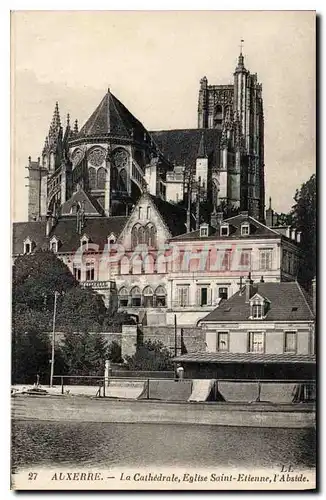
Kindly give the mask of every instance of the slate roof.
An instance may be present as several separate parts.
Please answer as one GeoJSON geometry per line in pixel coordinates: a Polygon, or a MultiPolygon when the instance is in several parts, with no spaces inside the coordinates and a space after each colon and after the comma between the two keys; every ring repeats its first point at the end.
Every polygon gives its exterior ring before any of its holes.
{"type": "Polygon", "coordinates": [[[99,245],[99,250],[103,250],[107,241],[108,236],[112,233],[118,236],[126,223],[128,217],[122,216],[114,217],[96,217],[86,219],[82,234],[78,234],[76,230],[76,217],[60,218],[56,225],[51,230],[49,237],[46,237],[46,222],[35,222],[13,223],[13,255],[23,254],[23,240],[29,236],[31,240],[35,242],[36,249],[48,249],[50,240],[54,235],[61,241],[58,250],[59,253],[68,253],[76,251],[80,245],[80,239],[84,233],[90,238],[90,243],[99,245]]]}
{"type": "Polygon", "coordinates": [[[119,137],[131,139],[133,133],[133,138],[143,143],[146,130],[140,121],[132,115],[128,109],[110,92],[107,92],[100,103],[90,117],[83,126],[79,132],[77,138],[93,136],[100,136],[110,134],[119,137]]]}
{"type": "Polygon", "coordinates": [[[193,231],[173,238],[173,240],[177,241],[208,240],[231,240],[240,238],[246,240],[261,238],[268,238],[273,239],[282,237],[279,233],[266,226],[250,216],[240,214],[236,216],[222,221],[229,224],[229,236],[220,236],[220,226],[217,228],[209,227],[209,236],[205,237],[200,237],[200,230],[193,231]],[[250,234],[242,236],[241,233],[241,224],[244,222],[249,222],[250,228],[250,234]]]}
{"type": "Polygon", "coordinates": [[[186,231],[186,219],[187,215],[185,209],[174,204],[166,201],[158,197],[148,194],[149,197],[152,201],[165,223],[168,227],[170,232],[173,236],[182,233],[186,231]]]}
{"type": "Polygon", "coordinates": [[[103,207],[99,203],[92,195],[86,194],[84,190],[81,188],[73,194],[69,200],[68,200],[62,205],[61,210],[62,215],[69,215],[72,207],[75,203],[80,202],[80,203],[84,202],[84,209],[85,215],[96,215],[94,216],[102,215],[104,212],[103,207]]]}
{"type": "Polygon", "coordinates": [[[175,163],[178,165],[195,166],[197,157],[204,151],[208,158],[215,161],[215,157],[219,147],[221,132],[216,129],[181,129],[179,130],[174,130],[152,131],[150,133],[161,152],[171,163],[175,163]]]}
{"type": "Polygon", "coordinates": [[[12,245],[12,254],[14,255],[23,254],[24,250],[23,241],[29,237],[35,244],[37,249],[46,249],[49,245],[46,236],[46,221],[33,221],[29,222],[13,222],[12,245]]]}
{"type": "Polygon", "coordinates": [[[267,298],[270,302],[269,308],[265,318],[260,320],[249,320],[250,310],[249,304],[245,302],[245,288],[240,296],[239,291],[231,297],[201,320],[201,322],[211,322],[250,321],[254,321],[258,324],[274,321],[292,321],[313,320],[314,316],[311,306],[307,300],[306,294],[297,282],[263,283],[253,283],[253,288],[252,297],[256,292],[267,298]]]}
{"type": "Polygon", "coordinates": [[[199,352],[195,353],[191,353],[178,356],[173,359],[175,361],[186,362],[209,363],[255,363],[257,364],[262,363],[266,364],[273,363],[294,363],[313,364],[317,361],[314,355],[293,354],[271,354],[249,353],[212,352],[199,352]]]}

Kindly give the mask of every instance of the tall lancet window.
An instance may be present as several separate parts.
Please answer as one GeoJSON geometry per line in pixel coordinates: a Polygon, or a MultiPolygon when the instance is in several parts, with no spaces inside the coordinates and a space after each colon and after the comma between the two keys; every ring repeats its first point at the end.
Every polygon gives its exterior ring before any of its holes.
{"type": "Polygon", "coordinates": [[[102,167],[98,169],[97,176],[97,188],[102,190],[106,189],[105,188],[106,172],[104,168],[102,167]]]}

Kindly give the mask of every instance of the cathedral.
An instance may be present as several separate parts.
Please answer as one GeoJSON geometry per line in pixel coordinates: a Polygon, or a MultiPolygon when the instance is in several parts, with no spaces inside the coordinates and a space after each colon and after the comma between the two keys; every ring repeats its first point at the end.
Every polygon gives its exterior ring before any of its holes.
{"type": "Polygon", "coordinates": [[[246,211],[258,220],[263,221],[265,216],[264,201],[265,197],[264,180],[264,128],[262,86],[258,83],[257,74],[252,74],[245,68],[244,57],[241,50],[233,77],[233,82],[228,85],[209,85],[206,77],[201,78],[198,99],[198,128],[157,131],[148,131],[144,126],[113,94],[109,89],[95,110],[79,130],[77,119],[72,125],[68,114],[64,127],[61,120],[58,102],[56,103],[53,116],[40,158],[36,161],[29,159],[28,170],[29,174],[28,221],[40,221],[51,220],[52,226],[62,217],[79,213],[81,219],[85,213],[85,203],[90,204],[96,217],[127,216],[143,193],[148,193],[165,201],[184,207],[188,214],[186,226],[187,231],[198,228],[201,222],[214,224],[217,214],[222,211],[246,211]],[[82,198],[75,193],[85,193],[82,198]]]}

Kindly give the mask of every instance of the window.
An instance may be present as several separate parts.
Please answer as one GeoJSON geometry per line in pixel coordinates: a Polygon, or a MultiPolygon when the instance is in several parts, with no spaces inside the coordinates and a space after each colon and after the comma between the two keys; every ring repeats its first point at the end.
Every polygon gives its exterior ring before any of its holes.
{"type": "Polygon", "coordinates": [[[262,319],[264,314],[264,306],[261,304],[252,304],[252,315],[251,313],[252,318],[257,319],[262,319]]]}
{"type": "Polygon", "coordinates": [[[251,251],[249,250],[242,250],[240,256],[240,265],[242,269],[244,269],[249,270],[251,266],[251,251]]]}
{"type": "Polygon", "coordinates": [[[151,217],[151,208],[149,205],[147,208],[147,219],[150,219],[151,217]]]}
{"type": "Polygon", "coordinates": [[[143,295],[143,306],[147,308],[148,307],[153,307],[153,291],[151,287],[148,286],[144,288],[143,295]]]}
{"type": "Polygon", "coordinates": [[[24,244],[24,254],[30,254],[32,251],[32,241],[28,238],[24,241],[23,246],[24,244]]]}
{"type": "Polygon", "coordinates": [[[222,260],[222,262],[221,266],[223,270],[230,270],[231,260],[231,252],[228,250],[227,249],[224,253],[222,260]]]}
{"type": "Polygon", "coordinates": [[[95,278],[95,273],[94,264],[92,263],[87,262],[86,265],[86,281],[93,281],[95,278]]]}
{"type": "Polygon", "coordinates": [[[137,247],[138,243],[138,230],[140,226],[139,225],[135,225],[132,229],[131,234],[131,246],[133,249],[137,247]]]}
{"type": "Polygon", "coordinates": [[[151,247],[155,247],[156,245],[156,231],[155,227],[150,224],[147,224],[144,230],[144,243],[147,245],[151,247]]]}
{"type": "Polygon", "coordinates": [[[74,264],[73,269],[73,275],[76,280],[79,281],[81,280],[81,268],[79,266],[75,266],[74,264]]]}
{"type": "Polygon", "coordinates": [[[102,167],[98,169],[97,176],[97,188],[103,190],[105,189],[106,176],[106,172],[104,168],[102,167]]]}
{"type": "Polygon", "coordinates": [[[141,293],[139,288],[138,287],[134,287],[131,291],[131,306],[134,307],[140,307],[141,305],[141,293]]]}
{"type": "Polygon", "coordinates": [[[226,287],[219,287],[218,292],[218,296],[220,299],[227,300],[228,298],[228,288],[226,287]]]}
{"type": "Polygon", "coordinates": [[[227,332],[218,332],[217,335],[217,351],[221,352],[225,351],[225,352],[229,351],[229,333],[227,332]]]}
{"type": "Polygon", "coordinates": [[[120,289],[119,294],[119,307],[127,307],[128,305],[129,298],[127,289],[124,287],[120,289]]]}
{"type": "Polygon", "coordinates": [[[57,242],[52,242],[51,245],[51,251],[55,253],[57,252],[57,242]]]}
{"type": "Polygon", "coordinates": [[[244,236],[249,235],[250,233],[250,228],[249,224],[242,224],[241,229],[241,235],[244,236]]]}
{"type": "Polygon", "coordinates": [[[285,332],[284,345],[284,352],[287,353],[296,353],[297,351],[297,333],[293,331],[294,332],[288,331],[290,332],[285,332]]]}
{"type": "Polygon", "coordinates": [[[260,270],[264,271],[271,270],[272,268],[272,249],[264,249],[259,251],[260,259],[260,270]]]}
{"type": "Polygon", "coordinates": [[[164,287],[163,286],[159,286],[156,290],[155,292],[156,300],[156,306],[159,307],[166,307],[166,291],[164,287]]]}
{"type": "Polygon", "coordinates": [[[228,225],[225,224],[220,226],[220,236],[228,236],[229,234],[229,225],[228,225]]]}
{"type": "Polygon", "coordinates": [[[200,301],[199,305],[202,306],[204,306],[208,304],[208,291],[207,287],[201,287],[200,290],[200,298],[199,296],[200,301]]]}
{"type": "Polygon", "coordinates": [[[80,243],[83,248],[84,251],[88,251],[88,247],[89,239],[85,234],[80,240],[80,243]]]}
{"type": "Polygon", "coordinates": [[[188,306],[189,298],[189,286],[179,286],[178,289],[178,305],[182,307],[184,307],[188,306]]]}
{"type": "Polygon", "coordinates": [[[208,227],[209,226],[205,225],[201,227],[200,228],[200,237],[207,237],[208,235],[208,227]]]}
{"type": "Polygon", "coordinates": [[[96,179],[96,172],[95,168],[91,167],[88,171],[89,179],[89,188],[92,189],[96,189],[97,184],[96,179]]]}
{"type": "Polygon", "coordinates": [[[141,205],[138,209],[138,218],[141,219],[142,219],[142,215],[143,211],[141,205]]]}
{"type": "Polygon", "coordinates": [[[248,352],[263,353],[264,353],[265,349],[265,339],[264,332],[249,332],[248,352]]]}

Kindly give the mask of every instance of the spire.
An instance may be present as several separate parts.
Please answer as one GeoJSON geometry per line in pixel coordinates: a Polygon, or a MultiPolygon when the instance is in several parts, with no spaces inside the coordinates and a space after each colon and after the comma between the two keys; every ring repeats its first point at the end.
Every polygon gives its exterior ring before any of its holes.
{"type": "Polygon", "coordinates": [[[235,71],[238,72],[244,71],[245,70],[244,63],[244,59],[243,52],[242,52],[244,40],[242,39],[241,38],[240,45],[240,53],[238,59],[238,64],[235,71]]]}
{"type": "Polygon", "coordinates": [[[203,158],[207,157],[205,143],[205,139],[204,132],[202,132],[202,133],[198,150],[197,158],[203,158]]]}
{"type": "Polygon", "coordinates": [[[59,109],[58,101],[57,100],[55,107],[53,118],[53,122],[55,129],[59,129],[61,127],[61,123],[59,109]]]}
{"type": "Polygon", "coordinates": [[[269,198],[269,210],[273,209],[272,208],[272,200],[270,196],[269,198]]]}
{"type": "Polygon", "coordinates": [[[70,115],[68,112],[66,122],[66,127],[67,129],[70,128],[70,115]]]}

